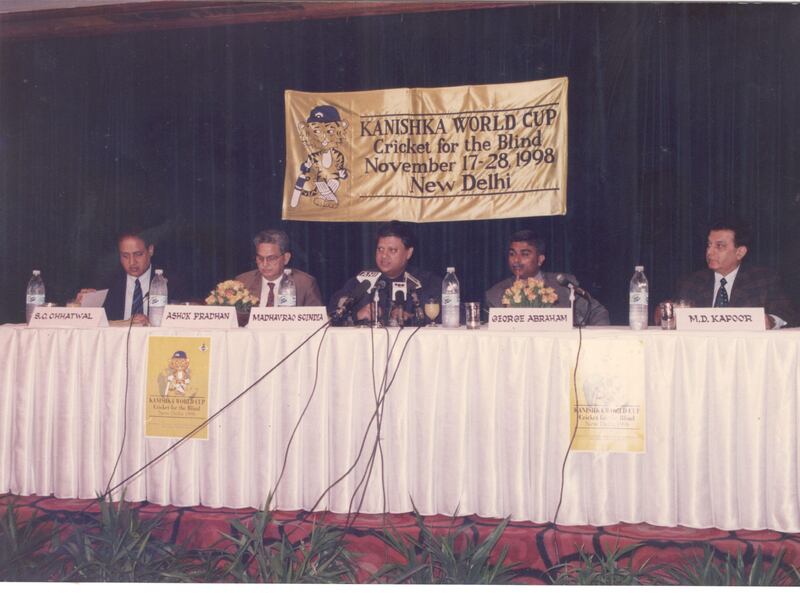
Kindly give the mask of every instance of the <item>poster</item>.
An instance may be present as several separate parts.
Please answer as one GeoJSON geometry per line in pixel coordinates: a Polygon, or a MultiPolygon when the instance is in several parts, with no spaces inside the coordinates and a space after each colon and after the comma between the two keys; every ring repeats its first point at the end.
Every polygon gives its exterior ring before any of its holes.
{"type": "MultiPolygon", "coordinates": [[[[208,419],[209,399],[209,375],[211,350],[209,337],[150,336],[148,342],[145,418],[145,437],[182,438],[208,419]]],[[[190,438],[208,439],[208,429],[206,425],[190,438]]]]}

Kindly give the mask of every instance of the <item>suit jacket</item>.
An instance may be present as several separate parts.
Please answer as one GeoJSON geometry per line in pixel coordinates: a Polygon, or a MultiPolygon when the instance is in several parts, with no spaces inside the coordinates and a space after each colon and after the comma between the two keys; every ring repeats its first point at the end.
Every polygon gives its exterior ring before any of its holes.
{"type": "MultiPolygon", "coordinates": [[[[100,284],[107,286],[109,291],[103,306],[106,311],[107,318],[110,320],[120,320],[124,319],[124,312],[127,275],[121,268],[118,273],[114,275],[110,282],[100,284]]],[[[164,276],[167,280],[169,299],[170,302],[175,301],[186,300],[181,288],[183,286],[178,278],[174,277],[165,270],[164,276]]],[[[150,270],[142,276],[149,275],[151,281],[155,273],[156,266],[151,262],[150,270]]]]}
{"type": "MultiPolygon", "coordinates": [[[[124,310],[126,291],[127,274],[122,270],[116,274],[108,285],[108,292],[103,307],[109,320],[121,320],[125,319],[125,314],[124,310]]],[[[153,276],[155,267],[151,264],[149,270],[143,276],[148,275],[151,280],[153,276]]]]}
{"type": "MultiPolygon", "coordinates": [[[[797,312],[793,304],[784,291],[778,275],[768,268],[754,267],[741,264],[733,286],[729,291],[729,307],[764,307],[766,313],[780,318],[787,322],[787,326],[796,326],[798,322],[797,312]]],[[[714,273],[711,269],[705,268],[682,279],[679,283],[678,299],[689,301],[696,307],[713,307],[714,273]]]]}
{"type": "MultiPolygon", "coordinates": [[[[292,276],[296,289],[296,306],[322,306],[323,302],[318,284],[315,278],[304,272],[295,268],[291,268],[292,272],[292,276]]],[[[262,277],[258,269],[255,269],[236,276],[235,280],[242,282],[250,293],[260,298],[262,286],[262,277]]],[[[278,280],[276,280],[275,295],[275,301],[277,304],[278,290],[278,280]]],[[[259,302],[259,306],[264,305],[259,302]]]]}
{"type": "MultiPolygon", "coordinates": [[[[593,297],[589,301],[576,295],[575,308],[573,319],[574,325],[610,325],[610,319],[607,309],[593,297]]],[[[557,273],[541,272],[545,286],[554,288],[558,296],[558,300],[555,304],[556,307],[570,307],[569,296],[570,292],[569,288],[560,285],[556,280],[557,273]]],[[[487,307],[503,307],[502,298],[504,291],[512,285],[516,278],[510,277],[494,285],[486,292],[485,299],[487,307]]],[[[572,282],[578,283],[572,275],[564,274],[572,282]]]]}

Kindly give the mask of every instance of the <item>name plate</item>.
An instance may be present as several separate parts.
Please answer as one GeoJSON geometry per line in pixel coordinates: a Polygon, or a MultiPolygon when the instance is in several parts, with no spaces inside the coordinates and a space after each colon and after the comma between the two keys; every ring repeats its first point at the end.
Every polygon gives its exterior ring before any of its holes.
{"type": "Polygon", "coordinates": [[[218,328],[225,329],[238,327],[238,320],[235,307],[228,306],[166,305],[160,327],[175,328],[218,328]]]}
{"type": "Polygon", "coordinates": [[[326,308],[322,306],[309,306],[305,307],[263,307],[251,309],[248,327],[257,328],[272,328],[276,329],[299,328],[317,329],[328,320],[326,308]]]}
{"type": "Polygon", "coordinates": [[[108,322],[105,310],[101,307],[37,307],[34,311],[28,326],[35,328],[87,328],[108,327],[108,322]]]}
{"type": "Polygon", "coordinates": [[[765,331],[765,313],[763,307],[685,308],[674,308],[677,330],[750,330],[765,331]]]}
{"type": "Polygon", "coordinates": [[[564,331],[573,329],[573,312],[571,308],[551,307],[553,308],[489,308],[489,330],[499,330],[554,331],[564,331]]]}

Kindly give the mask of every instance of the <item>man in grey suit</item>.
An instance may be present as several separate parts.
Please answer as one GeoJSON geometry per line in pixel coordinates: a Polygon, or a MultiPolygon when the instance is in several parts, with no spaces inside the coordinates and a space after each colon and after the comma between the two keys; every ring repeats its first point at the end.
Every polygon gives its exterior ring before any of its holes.
{"type": "MultiPolygon", "coordinates": [[[[485,300],[488,307],[502,307],[502,297],[506,289],[510,287],[517,278],[524,280],[530,278],[541,280],[547,286],[555,289],[558,299],[554,306],[559,307],[570,307],[569,288],[560,285],[556,279],[557,274],[541,271],[541,267],[545,260],[545,245],[543,240],[530,230],[516,231],[509,239],[508,256],[508,265],[513,276],[497,283],[486,292],[485,300]]],[[[605,307],[593,298],[586,299],[578,296],[575,302],[574,325],[610,325],[609,314],[605,307]]],[[[575,278],[567,273],[563,275],[571,282],[576,283],[575,278]]]]}
{"type": "MultiPolygon", "coordinates": [[[[291,252],[288,234],[281,230],[268,229],[260,232],[253,239],[257,268],[239,275],[235,279],[243,283],[250,293],[259,297],[259,307],[276,306],[278,299],[279,285],[287,265],[291,258],[291,252]]],[[[316,279],[305,272],[292,268],[292,276],[296,289],[296,306],[322,306],[323,302],[316,279]]]]}

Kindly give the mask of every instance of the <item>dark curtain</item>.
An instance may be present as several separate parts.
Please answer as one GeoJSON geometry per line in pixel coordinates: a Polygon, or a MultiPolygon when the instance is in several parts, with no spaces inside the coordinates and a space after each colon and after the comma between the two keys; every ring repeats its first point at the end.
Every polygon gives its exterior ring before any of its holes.
{"type": "Polygon", "coordinates": [[[25,286],[33,268],[42,268],[50,301],[65,302],[80,287],[117,268],[114,237],[123,226],[144,226],[156,240],[157,265],[180,275],[194,297],[204,296],[216,282],[253,267],[250,239],[260,229],[282,225],[293,237],[295,264],[316,276],[326,297],[373,258],[375,224],[282,222],[280,218],[284,167],[284,90],[333,91],[502,83],[566,76],[570,77],[568,215],[560,217],[414,225],[420,241],[415,264],[440,273],[453,264],[462,282],[462,299],[478,300],[486,288],[506,275],[505,240],[511,231],[533,226],[548,240],[546,270],[572,272],[610,309],[613,323],[627,323],[627,285],[635,264],[642,263],[651,282],[651,303],[671,295],[679,276],[704,265],[705,225],[710,219],[731,214],[749,218],[756,236],[747,259],[783,270],[791,295],[800,296],[799,249],[800,174],[798,167],[800,8],[790,5],[622,4],[572,4],[281,23],[7,43],[0,50],[0,322],[22,321],[25,286]]]}

